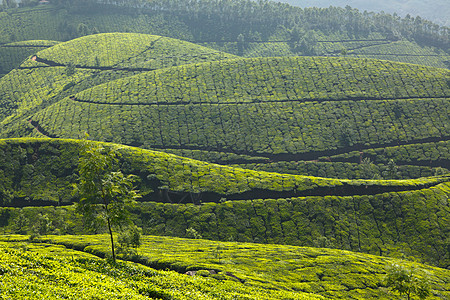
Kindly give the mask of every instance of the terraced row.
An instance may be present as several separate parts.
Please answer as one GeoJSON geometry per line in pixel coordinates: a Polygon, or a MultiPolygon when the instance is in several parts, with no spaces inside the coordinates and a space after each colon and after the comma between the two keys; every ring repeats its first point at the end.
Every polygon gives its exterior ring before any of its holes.
{"type": "Polygon", "coordinates": [[[93,35],[73,40],[39,52],[35,56],[52,60],[59,66],[53,67],[37,61],[30,57],[21,65],[22,69],[16,69],[0,80],[0,121],[3,125],[15,119],[20,119],[23,115],[28,114],[60,100],[65,97],[96,85],[116,79],[133,75],[140,72],[129,72],[119,69],[130,67],[155,68],[213,60],[230,58],[234,56],[182,41],[150,35],[118,33],[93,35]],[[90,69],[82,68],[76,68],[71,71],[66,66],[70,64],[74,65],[91,67],[90,69]],[[118,67],[113,71],[105,69],[118,67]]]}
{"type": "Polygon", "coordinates": [[[191,103],[259,102],[290,100],[292,101],[307,100],[314,101],[354,99],[386,99],[436,97],[448,97],[450,90],[446,80],[450,74],[448,70],[366,59],[289,57],[287,58],[272,58],[240,59],[176,67],[142,74],[101,85],[77,94],[76,99],[89,102],[127,104],[139,103],[152,104],[191,103]]]}
{"type": "MultiPolygon", "coordinates": [[[[38,113],[31,119],[52,136],[64,138],[78,137],[80,133],[87,132],[96,140],[132,145],[141,145],[147,148],[177,148],[219,151],[271,157],[278,159],[303,159],[301,154],[316,151],[327,151],[323,155],[335,149],[364,145],[370,147],[406,141],[433,138],[437,140],[450,136],[449,100],[445,98],[441,99],[423,99],[388,101],[335,101],[318,103],[314,102],[279,102],[239,104],[171,105],[109,105],[78,102],[67,98],[38,113]]],[[[11,131],[10,136],[17,135],[11,131]]]]}

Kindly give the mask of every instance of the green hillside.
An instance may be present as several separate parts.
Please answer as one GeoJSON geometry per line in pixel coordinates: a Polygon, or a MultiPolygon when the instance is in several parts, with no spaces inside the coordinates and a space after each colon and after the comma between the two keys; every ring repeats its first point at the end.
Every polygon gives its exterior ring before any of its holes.
{"type": "Polygon", "coordinates": [[[383,281],[390,264],[396,263],[415,268],[420,275],[426,275],[430,282],[432,293],[430,299],[443,299],[449,295],[448,270],[436,268],[400,260],[336,250],[274,245],[269,245],[191,240],[163,237],[145,236],[136,259],[141,263],[157,269],[166,268],[184,273],[187,269],[196,274],[192,277],[169,271],[157,271],[139,264],[122,261],[115,267],[107,264],[89,253],[104,256],[108,251],[107,236],[89,236],[51,236],[41,239],[44,243],[26,243],[23,236],[10,236],[16,242],[2,243],[0,266],[5,267],[8,286],[15,286],[9,293],[13,296],[27,291],[26,279],[36,281],[37,277],[36,273],[44,277],[36,283],[43,289],[39,293],[50,296],[57,294],[68,296],[82,288],[86,289],[85,296],[95,295],[100,285],[104,290],[104,294],[110,294],[114,284],[117,297],[125,292],[139,299],[146,293],[166,299],[186,299],[186,295],[200,299],[228,299],[232,297],[239,299],[400,299],[398,295],[389,291],[383,281]],[[53,284],[43,285],[43,279],[52,279],[58,271],[59,285],[53,284]],[[7,266],[6,262],[12,260],[18,261],[14,266],[7,266]],[[86,253],[66,248],[55,243],[82,250],[86,253]],[[102,276],[103,282],[98,281],[97,276],[102,276]],[[210,274],[209,270],[213,270],[219,274],[210,274]]]}
{"type": "Polygon", "coordinates": [[[0,137],[34,136],[41,137],[78,138],[87,132],[96,140],[139,146],[222,164],[243,164],[244,168],[326,177],[353,178],[415,178],[440,174],[450,168],[448,161],[449,149],[447,142],[450,128],[448,70],[368,59],[304,57],[229,59],[231,55],[220,53],[179,41],[151,36],[131,34],[104,34],[85,37],[39,52],[37,57],[48,65],[35,60],[27,60],[21,69],[15,70],[0,80],[3,96],[2,118],[0,137]],[[389,146],[398,154],[388,154],[400,171],[388,171],[389,158],[379,162],[373,157],[363,165],[363,156],[349,164],[335,164],[330,156],[379,148],[378,152],[389,146]],[[408,159],[402,147],[423,147],[422,143],[428,145],[430,151],[443,153],[408,159]],[[147,65],[182,56],[176,62],[183,65],[148,71],[147,65]],[[102,50],[93,58],[89,53],[80,58],[84,45],[88,49],[93,42],[102,50]],[[125,46],[132,40],[141,46],[143,39],[155,41],[152,49],[125,46]],[[74,74],[68,76],[67,71],[70,62],[76,66],[74,74]],[[107,61],[111,68],[106,66],[96,67],[95,62],[107,61]],[[115,40],[124,46],[108,50],[115,40]],[[178,56],[159,55],[175,51],[178,56]],[[196,63],[203,60],[213,60],[205,63],[196,63]]]}
{"type": "Polygon", "coordinates": [[[18,8],[9,0],[0,9],[0,232],[0,298],[124,299],[402,299],[388,288],[385,279],[390,264],[402,264],[429,281],[432,300],[450,297],[450,209],[450,51],[449,28],[415,17],[363,12],[350,8],[301,8],[270,1],[234,0],[162,0],[141,1],[51,0],[48,4],[24,0],[18,8]],[[142,247],[137,250],[122,245],[126,228],[97,216],[90,220],[76,203],[91,199],[78,188],[83,181],[83,152],[89,144],[115,156],[104,160],[111,172],[97,184],[114,186],[109,196],[124,200],[114,189],[115,177],[125,175],[138,202],[111,211],[104,192],[101,206],[116,219],[128,215],[137,235],[143,234],[142,247]],[[119,262],[110,261],[106,222],[113,246],[112,226],[114,230],[119,262]]]}
{"type": "Polygon", "coordinates": [[[449,67],[449,50],[448,27],[442,27],[420,18],[401,18],[382,13],[363,13],[357,10],[332,7],[320,9],[315,7],[302,9],[284,4],[264,1],[260,2],[247,0],[219,1],[197,0],[186,6],[183,0],[171,1],[160,0],[144,2],[140,1],[125,1],[118,6],[94,3],[94,1],[74,1],[56,6],[31,7],[7,10],[0,17],[0,42],[6,43],[31,39],[45,39],[65,41],[78,37],[100,32],[133,32],[167,36],[190,41],[223,51],[243,56],[276,56],[317,55],[325,56],[340,55],[344,51],[351,55],[374,58],[385,58],[396,61],[418,63],[436,67],[449,67]]]}
{"type": "MultiPolygon", "coordinates": [[[[261,163],[316,160],[320,158],[364,149],[416,145],[446,141],[449,135],[448,70],[374,60],[342,58],[298,58],[268,58],[227,60],[162,69],[104,83],[68,97],[34,114],[26,126],[18,125],[8,119],[3,120],[3,137],[32,136],[44,136],[66,138],[76,138],[86,131],[96,140],[142,146],[146,148],[158,149],[202,160],[228,164],[236,160],[242,163],[261,163]]],[[[420,164],[428,170],[405,170],[405,178],[433,175],[437,167],[449,168],[447,159],[429,158],[430,164],[420,164]]],[[[407,158],[400,158],[403,154],[392,157],[396,163],[410,165],[407,158]]],[[[449,152],[447,143],[440,146],[444,156],[449,152]]],[[[348,178],[371,178],[354,174],[348,178]]],[[[308,173],[327,177],[327,173],[308,173]]],[[[388,160],[377,162],[387,164],[388,160]]]]}
{"type": "MultiPolygon", "coordinates": [[[[27,243],[23,237],[14,236],[13,238],[23,242],[12,242],[7,238],[2,238],[0,245],[0,263],[2,290],[2,296],[17,299],[25,299],[31,297],[35,299],[53,299],[57,298],[72,299],[93,299],[97,298],[122,299],[223,299],[235,298],[240,299],[287,299],[326,299],[320,296],[309,293],[288,291],[283,289],[271,290],[245,285],[227,278],[228,276],[222,275],[223,279],[206,278],[199,276],[191,277],[171,271],[160,271],[140,265],[128,262],[120,262],[114,266],[93,255],[48,244],[35,244],[27,243]]],[[[435,269],[436,274],[440,273],[440,269],[435,269]]],[[[438,293],[444,292],[440,289],[438,293]]]]}
{"type": "Polygon", "coordinates": [[[28,57],[21,66],[0,79],[0,127],[12,120],[22,122],[17,126],[22,127],[28,123],[24,119],[30,114],[60,100],[69,95],[108,81],[137,74],[142,72],[166,67],[205,61],[233,58],[234,56],[189,43],[169,38],[141,34],[113,33],[93,35],[73,40],[38,52],[33,56],[28,57]]]}
{"type": "MultiPolygon", "coordinates": [[[[447,248],[449,230],[448,218],[449,176],[423,178],[414,180],[341,180],[254,171],[206,163],[159,152],[124,146],[103,144],[114,149],[121,157],[118,167],[126,173],[138,175],[137,187],[143,194],[142,202],[133,211],[137,223],[148,234],[179,236],[184,237],[188,228],[193,227],[205,238],[225,241],[231,239],[237,241],[290,244],[295,245],[329,247],[397,257],[415,257],[433,265],[448,267],[450,257],[447,248]]],[[[71,195],[72,185],[78,178],[76,172],[80,142],[76,140],[38,139],[2,139],[0,157],[1,200],[4,206],[23,206],[66,205],[78,199],[71,195]]],[[[5,208],[0,212],[4,221],[1,225],[19,233],[31,233],[35,223],[25,220],[37,220],[43,217],[50,218],[53,229],[60,233],[85,233],[80,219],[71,207],[61,208],[42,208],[5,208]]]]}
{"type": "Polygon", "coordinates": [[[0,78],[5,75],[12,70],[18,67],[26,58],[35,53],[45,48],[50,47],[59,43],[55,41],[40,41],[31,40],[0,45],[0,78]]]}

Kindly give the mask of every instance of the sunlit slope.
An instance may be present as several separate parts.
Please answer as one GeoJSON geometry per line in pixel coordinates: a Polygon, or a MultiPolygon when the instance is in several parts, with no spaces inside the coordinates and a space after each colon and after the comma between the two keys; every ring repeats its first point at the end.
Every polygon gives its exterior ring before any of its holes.
{"type": "MultiPolygon", "coordinates": [[[[160,272],[154,272],[151,280],[165,274],[165,280],[170,282],[176,278],[186,283],[186,289],[192,288],[190,278],[198,280],[198,284],[203,286],[206,294],[210,288],[206,283],[212,286],[223,285],[223,296],[227,293],[233,279],[238,282],[236,293],[242,293],[247,290],[253,290],[261,299],[265,299],[261,291],[271,291],[272,299],[295,299],[300,296],[306,297],[305,292],[318,297],[322,296],[333,299],[402,299],[398,295],[389,291],[383,281],[389,265],[396,263],[409,268],[415,268],[420,275],[426,274],[430,282],[430,287],[432,291],[430,299],[445,299],[449,293],[449,271],[413,262],[345,251],[280,245],[267,245],[231,242],[215,242],[204,240],[193,240],[164,237],[145,236],[140,251],[140,263],[159,268],[175,269],[183,272],[187,270],[218,270],[219,274],[200,278],[205,272],[198,272],[193,278],[188,276],[184,280],[180,275],[160,272]]],[[[101,255],[108,253],[108,240],[106,235],[91,235],[89,236],[52,236],[42,239],[46,243],[27,245],[31,253],[23,258],[31,258],[32,262],[39,261],[46,262],[44,256],[52,250],[56,261],[66,262],[68,267],[77,266],[84,271],[89,263],[93,264],[89,271],[113,271],[113,267],[105,268],[105,264],[88,254],[47,244],[58,243],[79,249],[86,247],[84,251],[101,255]],[[72,262],[65,259],[74,255],[72,262]]],[[[134,265],[134,269],[130,268],[131,263],[121,262],[118,266],[125,276],[119,276],[119,280],[125,277],[133,269],[138,275],[140,270],[149,270],[141,265],[134,265]]],[[[4,250],[12,257],[20,257],[21,250],[4,250]]],[[[25,274],[31,271],[31,264],[24,264],[25,274]]],[[[131,276],[130,281],[138,279],[138,276],[131,276]]],[[[15,242],[8,247],[19,246],[15,242]]],[[[12,236],[16,239],[24,238],[18,236],[12,236]]],[[[161,277],[160,284],[165,282],[161,277]]]]}
{"type": "MultiPolygon", "coordinates": [[[[111,147],[122,154],[120,167],[124,168],[124,172],[135,174],[141,177],[139,184],[145,195],[144,200],[172,201],[190,201],[184,193],[205,194],[204,201],[218,201],[222,197],[233,199],[280,198],[309,195],[328,195],[329,193],[339,195],[371,194],[393,191],[414,190],[435,185],[448,180],[448,176],[435,177],[407,180],[343,180],[255,171],[208,163],[161,152],[114,144],[104,143],[105,147],[111,147]],[[167,196],[167,192],[174,192],[172,200],[167,196]]],[[[13,206],[15,200],[33,205],[33,200],[64,203],[67,203],[77,198],[70,194],[71,184],[78,178],[75,174],[80,148],[80,140],[46,139],[1,139],[2,159],[2,200],[6,205],[10,200],[13,206]]]]}
{"type": "MultiPolygon", "coordinates": [[[[432,142],[444,139],[450,135],[448,70],[374,60],[339,58],[263,58],[259,59],[241,59],[182,66],[149,72],[103,84],[73,95],[35,114],[31,119],[46,134],[51,137],[72,138],[86,131],[96,140],[163,149],[183,149],[227,152],[287,160],[307,160],[339,151],[357,150],[361,147],[378,147],[393,146],[397,143],[432,142]]],[[[19,136],[13,127],[3,136],[19,136]]]]}
{"type": "MultiPolygon", "coordinates": [[[[172,38],[153,35],[132,33],[104,33],[77,38],[45,50],[41,51],[37,54],[37,59],[45,60],[51,63],[58,64],[67,65],[71,63],[78,67],[103,68],[132,69],[136,68],[151,69],[157,69],[175,65],[178,65],[229,58],[233,58],[235,56],[212,49],[172,38]]],[[[27,60],[21,67],[31,67],[38,64],[31,60],[27,60]]]]}
{"type": "Polygon", "coordinates": [[[450,96],[450,88],[445,81],[450,75],[449,70],[374,60],[342,58],[321,58],[289,57],[287,58],[267,58],[241,59],[186,66],[148,73],[108,83],[74,96],[81,101],[116,104],[196,104],[200,103],[213,104],[294,101],[303,102],[308,101],[357,100],[440,97],[450,96]],[[126,85],[128,91],[120,93],[126,85]]]}
{"type": "Polygon", "coordinates": [[[14,236],[13,238],[22,240],[24,242],[6,242],[6,238],[0,244],[0,262],[2,290],[2,296],[14,299],[27,299],[32,295],[33,299],[93,299],[97,298],[120,299],[202,299],[206,300],[235,298],[244,299],[290,299],[303,300],[325,299],[318,294],[289,291],[285,289],[271,290],[242,284],[235,281],[230,277],[223,275],[217,279],[198,276],[192,277],[167,270],[160,271],[137,264],[121,261],[113,265],[93,255],[73,250],[67,249],[63,246],[56,246],[48,244],[32,244],[25,241],[24,237],[14,236]]]}
{"type": "MultiPolygon", "coordinates": [[[[120,157],[118,166],[124,173],[137,175],[136,187],[143,195],[140,204],[133,209],[134,218],[147,233],[185,237],[187,228],[194,227],[205,239],[230,240],[315,246],[319,245],[383,255],[404,255],[420,258],[434,265],[447,267],[450,258],[446,249],[446,239],[450,231],[448,220],[449,176],[431,177],[412,180],[342,180],[255,171],[212,164],[155,151],[103,143],[103,147],[112,147],[120,157]]],[[[1,141],[0,162],[0,198],[3,206],[13,207],[55,205],[65,205],[77,200],[77,196],[72,194],[72,184],[77,182],[77,169],[80,146],[80,140],[38,139],[13,139],[1,141]]],[[[56,228],[61,224],[69,224],[59,232],[78,233],[80,221],[70,208],[59,211],[54,207],[40,208],[34,212],[49,216],[56,228]]],[[[28,224],[21,221],[17,210],[6,208],[1,211],[3,226],[17,224],[28,224]]],[[[27,209],[23,212],[30,221],[39,218],[27,209]]],[[[25,227],[18,231],[29,232],[25,227]]]]}
{"type": "MultiPolygon", "coordinates": [[[[30,56],[20,67],[14,70],[0,80],[0,121],[2,125],[13,120],[23,120],[24,115],[32,113],[69,95],[108,81],[136,74],[142,72],[170,66],[221,59],[230,58],[234,56],[182,41],[158,36],[139,34],[119,33],[92,35],[69,41],[39,52],[34,56],[30,56]],[[69,65],[73,65],[74,69],[69,69],[69,65]]],[[[26,127],[26,123],[21,122],[19,127],[26,127]]]]}

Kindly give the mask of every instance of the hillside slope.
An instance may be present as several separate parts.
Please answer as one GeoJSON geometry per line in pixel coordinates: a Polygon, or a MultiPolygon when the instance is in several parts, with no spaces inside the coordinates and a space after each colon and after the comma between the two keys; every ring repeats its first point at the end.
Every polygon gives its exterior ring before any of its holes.
{"type": "MultiPolygon", "coordinates": [[[[96,272],[103,274],[108,283],[103,286],[109,292],[113,275],[119,287],[134,285],[129,291],[143,291],[139,288],[145,281],[154,283],[147,289],[166,295],[172,294],[176,300],[181,298],[174,292],[201,294],[197,289],[201,289],[204,299],[214,298],[217,287],[221,288],[220,299],[228,298],[233,288],[235,297],[247,299],[266,299],[268,294],[270,299],[366,299],[402,299],[397,294],[388,290],[383,282],[390,264],[399,264],[408,268],[415,268],[417,275],[426,276],[430,283],[431,291],[430,299],[443,299],[449,295],[449,270],[441,269],[407,261],[345,251],[278,245],[268,245],[228,242],[216,242],[204,240],[193,240],[165,237],[143,236],[143,244],[139,249],[139,256],[134,257],[140,264],[121,262],[114,268],[87,253],[103,256],[108,253],[108,243],[106,235],[92,235],[88,236],[50,236],[38,240],[42,243],[31,244],[17,241],[24,240],[24,236],[10,236],[18,242],[10,242],[2,254],[4,260],[18,257],[23,274],[31,279],[34,270],[41,271],[41,263],[52,271],[60,266],[65,274],[78,267],[77,279],[96,272]],[[195,273],[193,277],[166,271],[167,269],[195,273]],[[142,266],[142,264],[158,269],[166,269],[165,271],[158,271],[142,266]],[[60,245],[81,250],[89,253],[67,249],[60,245]],[[29,251],[28,255],[21,251],[25,246],[29,251]],[[208,270],[213,270],[219,274],[208,274],[208,270]],[[53,258],[46,257],[50,252],[53,258]],[[182,283],[174,284],[175,279],[182,283]]],[[[73,285],[66,288],[70,290],[82,285],[82,280],[73,281],[73,285]]],[[[19,283],[24,282],[12,273],[10,278],[19,283]]],[[[91,291],[95,286],[89,287],[89,280],[85,283],[91,291]]]]}
{"type": "Polygon", "coordinates": [[[9,298],[18,299],[26,299],[32,295],[33,299],[93,299],[97,298],[120,299],[203,299],[207,300],[232,298],[247,299],[281,299],[286,298],[300,300],[306,300],[325,299],[312,293],[294,292],[283,290],[269,290],[243,285],[230,279],[217,280],[212,278],[205,278],[200,276],[192,277],[180,274],[173,271],[160,271],[137,264],[121,261],[114,265],[108,263],[93,255],[48,244],[34,244],[26,242],[24,237],[14,236],[15,242],[3,238],[0,242],[0,262],[2,290],[2,295],[9,298]]]}
{"type": "Polygon", "coordinates": [[[133,75],[146,71],[178,65],[230,58],[235,56],[182,41],[158,36],[139,34],[119,33],[92,35],[69,41],[38,52],[24,61],[21,66],[0,79],[0,132],[3,129],[5,122],[19,121],[19,128],[27,127],[27,116],[69,95],[108,81],[133,75]]]}
{"type": "MultiPolygon", "coordinates": [[[[185,237],[188,227],[195,228],[203,237],[216,240],[229,240],[330,247],[382,255],[415,257],[433,265],[449,267],[450,258],[447,246],[450,229],[448,221],[449,176],[434,177],[411,180],[341,180],[274,173],[260,172],[205,163],[164,153],[119,145],[103,144],[114,149],[121,157],[118,166],[124,173],[138,175],[137,187],[143,194],[142,202],[133,211],[137,224],[143,227],[145,233],[185,237]]],[[[76,170],[81,141],[75,140],[41,139],[13,139],[1,141],[0,162],[0,196],[4,206],[24,206],[65,205],[77,200],[71,193],[71,185],[77,181],[76,170]]],[[[66,207],[26,208],[5,208],[1,209],[2,224],[15,232],[32,232],[35,223],[27,221],[47,218],[59,233],[83,233],[80,219],[70,206],[66,207]]]]}
{"type": "Polygon", "coordinates": [[[35,53],[45,48],[53,46],[59,42],[53,41],[39,41],[32,40],[30,41],[25,41],[6,44],[0,44],[0,78],[2,77],[12,70],[18,67],[26,58],[35,53]]]}
{"type": "Polygon", "coordinates": [[[134,32],[168,36],[195,42],[223,51],[243,56],[338,55],[342,53],[373,58],[387,58],[395,61],[420,63],[436,67],[450,67],[448,29],[419,18],[400,18],[385,14],[362,13],[357,10],[332,7],[324,9],[312,8],[302,9],[279,3],[244,0],[218,1],[195,0],[188,8],[183,1],[158,1],[145,2],[133,1],[121,2],[119,6],[97,4],[92,1],[71,1],[69,5],[15,9],[3,14],[0,20],[0,41],[5,43],[19,40],[36,39],[50,39],[64,41],[85,35],[101,32],[134,32]],[[372,46],[380,46],[379,52],[371,50],[367,53],[353,53],[353,50],[360,50],[372,46]]]}
{"type": "MultiPolygon", "coordinates": [[[[293,57],[289,58],[266,58],[238,59],[187,65],[151,71],[98,85],[67,97],[29,116],[30,123],[23,125],[7,118],[2,123],[1,137],[41,136],[75,138],[87,131],[95,140],[119,143],[166,151],[198,159],[227,164],[233,163],[260,164],[293,162],[282,171],[297,169],[295,162],[319,160],[332,162],[332,156],[357,151],[390,147],[401,154],[391,156],[395,163],[403,164],[400,179],[438,174],[437,168],[449,169],[448,157],[450,153],[447,141],[450,135],[448,70],[366,59],[293,57]],[[404,151],[402,147],[421,148],[423,143],[438,149],[441,154],[410,155],[411,151],[404,151]]],[[[367,168],[380,170],[355,173],[348,178],[372,178],[385,172],[390,160],[383,160],[385,166],[377,167],[368,162],[367,168]]],[[[328,176],[329,172],[315,173],[312,168],[308,175],[328,176]]],[[[365,157],[361,155],[354,163],[361,163],[365,157]]],[[[17,102],[12,101],[8,106],[20,106],[17,102]]],[[[358,166],[347,165],[353,170],[358,166]]],[[[387,178],[399,178],[395,174],[387,178]]],[[[325,168],[322,163],[318,168],[325,168]]]]}

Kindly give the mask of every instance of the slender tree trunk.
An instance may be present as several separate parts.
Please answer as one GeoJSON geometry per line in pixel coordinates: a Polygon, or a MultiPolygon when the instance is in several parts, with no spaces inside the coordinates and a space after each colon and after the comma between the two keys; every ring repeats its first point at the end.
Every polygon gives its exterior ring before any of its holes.
{"type": "Polygon", "coordinates": [[[112,230],[109,217],[107,219],[107,223],[110,236],[111,242],[112,257],[114,265],[116,262],[114,246],[114,242],[112,230]]]}

